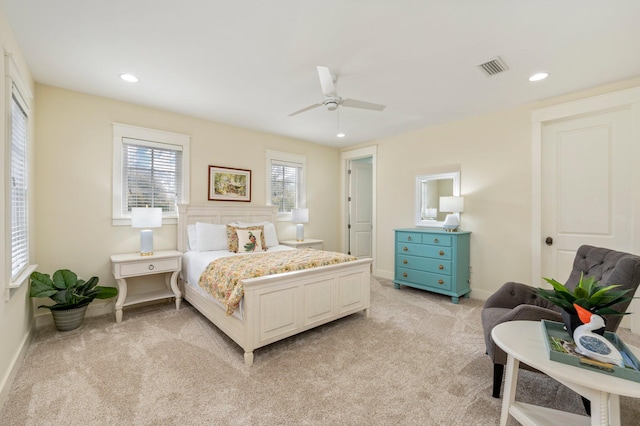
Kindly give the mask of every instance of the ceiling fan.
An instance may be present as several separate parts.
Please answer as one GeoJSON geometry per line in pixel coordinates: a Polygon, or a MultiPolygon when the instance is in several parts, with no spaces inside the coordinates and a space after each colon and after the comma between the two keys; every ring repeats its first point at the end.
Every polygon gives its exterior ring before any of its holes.
{"type": "Polygon", "coordinates": [[[351,99],[344,99],[337,95],[336,88],[332,76],[328,67],[321,66],[317,66],[317,69],[322,91],[325,96],[324,100],[320,103],[314,104],[292,113],[288,116],[293,116],[324,105],[329,111],[334,111],[340,106],[380,111],[382,111],[387,106],[378,104],[351,99]]]}

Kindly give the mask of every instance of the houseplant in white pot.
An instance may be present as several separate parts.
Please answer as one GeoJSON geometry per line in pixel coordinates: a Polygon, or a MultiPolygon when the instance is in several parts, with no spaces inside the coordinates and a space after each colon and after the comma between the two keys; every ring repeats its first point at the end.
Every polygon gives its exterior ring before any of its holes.
{"type": "Polygon", "coordinates": [[[39,308],[50,309],[52,314],[55,326],[60,331],[67,331],[75,329],[81,325],[88,305],[95,299],[107,299],[116,296],[118,292],[116,288],[110,287],[97,286],[99,278],[95,276],[86,281],[78,278],[77,274],[67,269],[56,270],[52,277],[36,271],[30,275],[30,297],[48,297],[56,303],[52,305],[40,305],[39,308]]]}

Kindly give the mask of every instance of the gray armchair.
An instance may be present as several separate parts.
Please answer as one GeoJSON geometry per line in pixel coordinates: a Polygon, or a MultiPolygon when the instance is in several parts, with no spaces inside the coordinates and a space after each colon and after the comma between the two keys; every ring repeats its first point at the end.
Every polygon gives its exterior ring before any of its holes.
{"type": "MultiPolygon", "coordinates": [[[[562,322],[560,308],[535,295],[535,287],[513,282],[507,282],[499,290],[486,300],[482,313],[482,319],[487,353],[491,358],[494,364],[493,397],[499,398],[502,382],[504,367],[507,357],[506,353],[495,345],[491,337],[491,330],[497,325],[504,322],[518,320],[533,320],[538,321],[544,319],[562,322]]],[[[577,250],[571,273],[565,284],[568,288],[573,289],[579,281],[582,273],[585,277],[593,276],[603,285],[610,285],[617,284],[633,290],[628,294],[632,297],[640,282],[640,257],[632,254],[591,246],[583,245],[577,250]]],[[[607,316],[606,321],[606,330],[614,332],[622,320],[622,316],[607,316]]],[[[613,305],[614,309],[625,312],[631,302],[613,305]]]]}

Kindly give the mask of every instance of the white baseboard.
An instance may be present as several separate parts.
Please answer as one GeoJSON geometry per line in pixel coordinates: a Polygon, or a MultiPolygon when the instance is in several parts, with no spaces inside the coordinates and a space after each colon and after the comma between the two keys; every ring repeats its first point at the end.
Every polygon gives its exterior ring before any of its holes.
{"type": "Polygon", "coordinates": [[[31,343],[34,331],[34,320],[29,328],[27,333],[21,343],[5,375],[0,382],[0,410],[3,406],[8,398],[11,387],[20,368],[21,368],[23,361],[31,343]]]}

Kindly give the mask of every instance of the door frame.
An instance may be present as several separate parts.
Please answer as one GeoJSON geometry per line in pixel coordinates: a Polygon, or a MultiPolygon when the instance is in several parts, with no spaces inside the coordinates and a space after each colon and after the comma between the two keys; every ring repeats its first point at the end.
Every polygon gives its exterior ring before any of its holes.
{"type": "MultiPolygon", "coordinates": [[[[536,283],[540,282],[542,271],[542,242],[544,238],[542,230],[542,130],[545,124],[555,121],[580,117],[614,110],[629,109],[631,114],[631,132],[630,139],[632,147],[632,157],[636,163],[632,168],[631,180],[634,184],[631,216],[635,217],[640,210],[640,185],[634,182],[640,181],[640,86],[626,89],[553,106],[532,110],[531,114],[532,128],[532,232],[531,236],[532,258],[532,269],[531,282],[536,283]]],[[[632,226],[632,252],[640,255],[640,222],[632,226]]],[[[640,332],[640,316],[636,319],[631,319],[633,332],[640,332]]]]}
{"type": "Polygon", "coordinates": [[[349,235],[347,227],[348,209],[347,197],[349,186],[348,171],[349,161],[370,157],[372,160],[372,218],[372,231],[371,252],[373,261],[372,268],[375,273],[376,269],[377,262],[376,257],[377,249],[377,206],[377,189],[376,185],[377,181],[377,145],[341,152],[341,180],[343,183],[340,189],[340,208],[342,213],[340,219],[341,249],[344,253],[347,248],[349,235]]]}

